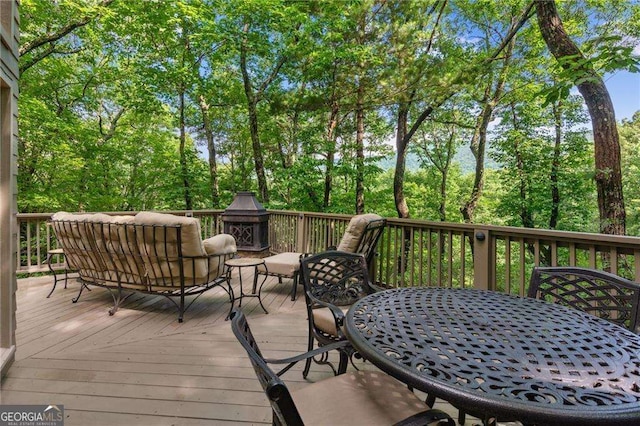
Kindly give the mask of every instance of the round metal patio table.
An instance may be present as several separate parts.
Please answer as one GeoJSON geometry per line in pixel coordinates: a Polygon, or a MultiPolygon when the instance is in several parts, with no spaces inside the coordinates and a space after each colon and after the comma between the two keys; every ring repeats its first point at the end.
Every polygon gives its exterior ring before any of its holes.
{"type": "Polygon", "coordinates": [[[346,335],[360,354],[382,370],[413,387],[448,401],[457,407],[473,414],[500,419],[516,419],[528,424],[612,424],[640,424],[640,336],[605,320],[572,309],[538,300],[479,290],[435,288],[403,288],[383,291],[363,298],[353,304],[346,316],[346,335]]]}

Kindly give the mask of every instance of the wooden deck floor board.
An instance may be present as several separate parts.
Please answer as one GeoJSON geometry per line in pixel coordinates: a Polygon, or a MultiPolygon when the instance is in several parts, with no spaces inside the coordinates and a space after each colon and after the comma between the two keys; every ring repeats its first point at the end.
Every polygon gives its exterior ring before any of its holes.
{"type": "Polygon", "coordinates": [[[65,412],[68,416],[64,426],[85,426],[89,425],[96,426],[109,426],[126,425],[149,426],[237,426],[245,422],[202,419],[194,419],[183,417],[153,415],[152,416],[101,412],[97,414],[90,411],[68,410],[65,407],[65,412]]]}
{"type": "Polygon", "coordinates": [[[266,405],[256,406],[238,403],[234,404],[226,404],[207,402],[193,402],[189,401],[134,398],[105,396],[94,397],[86,395],[70,394],[62,394],[34,391],[27,392],[13,391],[8,398],[3,397],[3,404],[17,404],[19,400],[21,404],[39,404],[41,400],[56,401],[51,404],[64,405],[65,409],[76,410],[93,411],[97,415],[102,412],[138,415],[148,415],[171,416],[183,418],[249,422],[264,423],[270,423],[271,419],[270,409],[266,405]]]}
{"type": "Polygon", "coordinates": [[[237,404],[239,400],[248,405],[267,406],[262,389],[258,386],[253,391],[247,390],[237,390],[231,393],[229,390],[193,387],[176,389],[180,386],[170,385],[161,385],[127,384],[102,382],[98,388],[93,382],[69,381],[33,379],[14,379],[12,385],[14,391],[30,391],[36,387],[42,392],[47,393],[70,394],[80,394],[90,396],[116,396],[131,398],[190,401],[195,402],[208,402],[224,404],[237,404]]]}
{"type": "MultiPolygon", "coordinates": [[[[271,411],[246,354],[234,337],[226,317],[230,304],[224,291],[216,289],[204,293],[186,313],[184,323],[177,322],[177,309],[161,296],[134,295],[111,317],[107,312],[114,301],[105,289],[95,288],[90,294],[85,291],[77,305],[69,300],[78,293],[78,283],[71,279],[66,290],[60,284],[50,299],[45,298],[52,286],[52,276],[18,280],[17,346],[16,361],[0,385],[0,402],[4,404],[64,404],[66,426],[122,425],[198,425],[271,424],[271,411]]],[[[290,301],[291,280],[286,280],[281,284],[271,276],[263,285],[262,300],[269,314],[263,312],[256,298],[244,298],[242,307],[266,357],[283,358],[306,351],[307,323],[304,297],[300,286],[297,301],[290,301]]],[[[311,382],[331,377],[329,367],[313,365],[308,381],[302,378],[302,365],[297,365],[283,377],[292,390],[303,388],[311,382]]],[[[234,280],[234,290],[239,291],[238,282],[234,280]]],[[[369,364],[360,364],[364,368],[374,368],[369,364]]]]}
{"type": "MultiPolygon", "coordinates": [[[[52,286],[51,276],[19,280],[18,301],[17,359],[2,383],[1,399],[4,404],[65,404],[66,425],[131,424],[262,424],[271,422],[270,408],[244,352],[235,339],[226,318],[230,305],[226,293],[218,288],[204,293],[186,313],[184,323],[178,323],[176,308],[160,296],[133,296],[112,316],[107,315],[113,300],[106,290],[97,288],[83,294],[79,302],[74,304],[69,300],[78,293],[78,284],[71,280],[66,291],[60,284],[50,299],[45,298],[52,286]]],[[[264,314],[256,298],[244,298],[242,309],[255,327],[256,336],[262,335],[264,351],[271,356],[292,356],[306,348],[306,315],[303,298],[293,302],[288,299],[290,289],[274,281],[265,282],[261,300],[270,313],[264,314]]],[[[300,366],[290,372],[292,389],[302,387],[308,383],[301,378],[300,366]]],[[[325,371],[313,372],[312,377],[329,377],[330,371],[324,366],[325,371]]]]}

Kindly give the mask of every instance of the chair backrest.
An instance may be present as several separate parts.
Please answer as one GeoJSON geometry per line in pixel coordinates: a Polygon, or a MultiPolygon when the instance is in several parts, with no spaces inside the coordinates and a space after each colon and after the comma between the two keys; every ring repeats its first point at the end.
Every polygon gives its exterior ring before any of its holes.
{"type": "Polygon", "coordinates": [[[368,265],[370,265],[374,255],[377,244],[386,224],[386,220],[380,216],[375,214],[365,214],[355,216],[351,219],[339,244],[336,249],[340,251],[363,254],[368,265]]]}
{"type": "Polygon", "coordinates": [[[370,285],[366,261],[362,254],[344,252],[340,251],[327,251],[306,258],[301,261],[302,276],[305,292],[316,299],[337,306],[347,306],[367,295],[376,292],[370,285]]]}
{"type": "Polygon", "coordinates": [[[288,389],[282,380],[270,369],[261,353],[244,315],[240,310],[234,309],[231,315],[231,323],[232,329],[236,337],[246,351],[248,355],[261,385],[270,402],[273,413],[273,424],[288,425],[303,425],[303,422],[288,389]]]}
{"type": "Polygon", "coordinates": [[[528,297],[540,299],[574,308],[613,322],[635,332],[639,332],[640,320],[639,316],[640,292],[640,285],[629,280],[607,272],[592,269],[575,267],[535,267],[532,274],[528,293],[528,297]]]}

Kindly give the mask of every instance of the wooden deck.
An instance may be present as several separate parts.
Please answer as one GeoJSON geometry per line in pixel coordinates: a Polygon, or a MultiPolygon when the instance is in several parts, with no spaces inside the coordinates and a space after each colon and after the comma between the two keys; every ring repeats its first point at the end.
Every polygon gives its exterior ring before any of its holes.
{"type": "MultiPolygon", "coordinates": [[[[0,404],[63,404],[65,409],[65,425],[180,425],[271,424],[271,410],[244,351],[235,338],[225,317],[229,308],[228,298],[222,289],[215,289],[202,295],[187,312],[183,323],[178,323],[176,308],[162,296],[133,295],[113,317],[107,314],[113,300],[106,289],[98,288],[84,293],[77,304],[70,303],[80,287],[76,279],[70,279],[67,290],[60,283],[50,299],[45,298],[54,282],[51,276],[18,280],[17,343],[16,360],[1,385],[0,404]]],[[[264,284],[262,301],[270,313],[265,315],[254,298],[244,299],[242,307],[265,355],[272,358],[291,356],[305,351],[307,336],[306,313],[303,296],[292,302],[289,297],[291,280],[280,284],[274,277],[264,284]]],[[[310,383],[302,378],[301,365],[283,377],[291,388],[302,387],[310,383]]],[[[313,365],[310,382],[332,375],[328,367],[313,365]]],[[[445,404],[438,405],[455,415],[455,410],[445,404]]]]}

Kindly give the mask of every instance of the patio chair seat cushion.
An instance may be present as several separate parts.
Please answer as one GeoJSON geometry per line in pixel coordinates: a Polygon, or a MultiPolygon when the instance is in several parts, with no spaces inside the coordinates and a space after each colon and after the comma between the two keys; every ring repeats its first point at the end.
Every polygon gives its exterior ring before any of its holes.
{"type": "Polygon", "coordinates": [[[343,374],[320,381],[291,393],[292,397],[304,423],[308,425],[350,425],[354,424],[371,425],[391,425],[420,412],[424,411],[429,408],[413,393],[403,384],[387,374],[377,371],[357,371],[343,374]]]}
{"type": "Polygon", "coordinates": [[[364,214],[355,216],[351,219],[337,248],[338,251],[344,251],[352,253],[356,252],[357,249],[362,237],[363,232],[369,223],[378,220],[382,220],[383,218],[376,214],[364,214]]]}
{"type": "MultiPolygon", "coordinates": [[[[313,309],[313,320],[316,328],[320,330],[333,336],[338,336],[338,332],[336,328],[335,320],[332,311],[328,308],[323,308],[313,309]]],[[[348,310],[351,306],[341,306],[339,307],[345,315],[348,310]]],[[[344,334],[344,329],[342,326],[342,334],[344,334]]]]}
{"type": "MultiPolygon", "coordinates": [[[[287,277],[292,277],[297,274],[300,268],[300,253],[288,252],[284,252],[271,256],[263,258],[267,269],[270,274],[275,274],[287,277]]],[[[258,265],[258,273],[265,273],[265,267],[262,265],[258,265]]]]}

